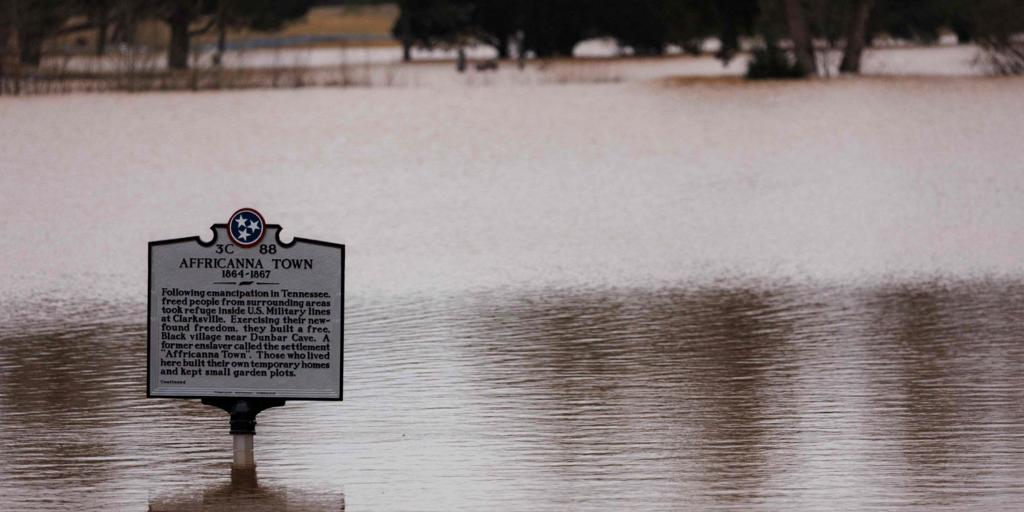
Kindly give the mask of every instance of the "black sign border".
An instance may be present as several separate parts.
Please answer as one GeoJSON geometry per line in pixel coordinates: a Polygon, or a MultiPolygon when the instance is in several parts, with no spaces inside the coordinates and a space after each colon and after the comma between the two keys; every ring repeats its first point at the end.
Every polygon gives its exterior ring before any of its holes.
{"type": "Polygon", "coordinates": [[[265,229],[276,228],[275,237],[276,243],[286,248],[300,242],[340,249],[341,257],[340,289],[341,295],[340,316],[341,354],[338,372],[339,392],[338,397],[285,397],[274,395],[216,395],[208,396],[186,395],[151,395],[151,348],[152,337],[151,330],[153,285],[152,260],[152,251],[156,246],[177,244],[187,242],[195,242],[204,247],[209,247],[217,243],[217,228],[229,229],[226,223],[212,225],[213,238],[209,242],[205,242],[198,236],[152,241],[148,242],[147,297],[147,321],[146,398],[189,399],[215,398],[220,399],[277,399],[289,401],[343,401],[344,389],[344,357],[345,297],[345,245],[329,242],[298,237],[294,237],[290,243],[284,243],[279,236],[283,230],[280,224],[265,224],[265,229]]]}

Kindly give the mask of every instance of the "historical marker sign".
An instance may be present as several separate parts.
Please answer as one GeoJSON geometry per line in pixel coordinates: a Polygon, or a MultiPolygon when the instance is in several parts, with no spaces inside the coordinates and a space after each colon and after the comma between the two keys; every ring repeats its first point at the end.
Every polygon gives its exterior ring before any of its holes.
{"type": "Polygon", "coordinates": [[[200,398],[262,398],[328,400],[342,400],[344,261],[344,245],[298,238],[285,245],[279,238],[281,226],[266,223],[261,213],[246,207],[232,214],[227,224],[213,225],[214,239],[207,243],[196,237],[149,242],[148,393],[149,397],[200,398]]]}

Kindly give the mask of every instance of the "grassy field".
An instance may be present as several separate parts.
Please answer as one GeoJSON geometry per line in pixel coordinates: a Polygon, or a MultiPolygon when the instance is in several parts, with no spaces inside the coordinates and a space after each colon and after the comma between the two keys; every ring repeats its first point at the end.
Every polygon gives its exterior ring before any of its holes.
{"type": "Polygon", "coordinates": [[[390,37],[392,27],[399,14],[398,6],[391,4],[376,6],[326,6],[313,9],[306,18],[290,25],[275,36],[355,34],[376,35],[390,37]]]}
{"type": "MultiPolygon", "coordinates": [[[[299,36],[355,36],[371,40],[360,45],[396,45],[390,38],[391,28],[399,13],[398,7],[393,4],[358,6],[326,6],[314,8],[303,18],[286,25],[282,30],[275,32],[258,32],[247,30],[230,30],[227,38],[231,42],[251,40],[284,39],[299,36]]],[[[138,42],[150,48],[165,48],[169,37],[169,29],[163,22],[152,20],[141,24],[137,31],[138,42]]],[[[49,49],[56,53],[68,48],[82,49],[95,47],[95,32],[84,32],[56,40],[49,49]]],[[[196,44],[213,44],[217,38],[213,31],[194,38],[196,44]]],[[[342,42],[319,42],[303,46],[341,46],[342,42]]],[[[202,20],[194,25],[201,26],[206,20],[202,20]]],[[[74,23],[82,20],[72,20],[68,23],[74,23]]]]}
{"type": "MultiPolygon", "coordinates": [[[[382,44],[391,45],[396,43],[390,40],[392,27],[399,14],[398,6],[391,4],[377,6],[326,6],[312,9],[306,17],[288,25],[282,31],[270,33],[247,31],[234,31],[228,34],[229,40],[242,41],[249,39],[280,39],[298,36],[335,36],[339,35],[360,36],[383,39],[369,44],[382,44]]],[[[197,38],[202,43],[212,43],[216,36],[212,33],[197,38]]],[[[306,46],[329,46],[342,44],[337,42],[324,42],[306,46]]]]}

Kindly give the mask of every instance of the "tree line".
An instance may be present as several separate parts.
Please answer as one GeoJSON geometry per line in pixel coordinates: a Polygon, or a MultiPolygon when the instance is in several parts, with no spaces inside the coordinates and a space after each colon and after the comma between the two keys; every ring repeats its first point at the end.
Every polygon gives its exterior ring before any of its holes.
{"type": "Polygon", "coordinates": [[[315,3],[313,0],[0,0],[0,54],[6,54],[12,46],[16,47],[18,61],[25,66],[38,66],[41,60],[44,42],[52,39],[86,31],[96,31],[96,55],[104,55],[109,42],[135,45],[135,34],[140,22],[147,20],[159,20],[166,24],[169,30],[167,49],[167,62],[170,69],[187,69],[192,37],[213,31],[218,35],[218,56],[222,54],[226,45],[226,34],[229,29],[246,28],[263,31],[278,29],[287,22],[304,16],[315,3]]]}
{"type": "MultiPolygon", "coordinates": [[[[841,72],[858,73],[864,49],[880,35],[928,43],[938,39],[941,30],[952,30],[961,42],[974,41],[997,54],[1009,72],[1024,72],[1024,53],[1019,36],[1024,30],[1024,0],[396,0],[401,11],[391,32],[402,43],[404,59],[410,60],[412,48],[457,47],[477,42],[495,47],[499,58],[528,54],[537,57],[572,56],[575,45],[586,39],[608,36],[633,55],[659,55],[673,45],[691,53],[700,53],[709,39],[718,41],[717,57],[727,64],[740,49],[742,40],[755,42],[751,71],[762,68],[765,75],[807,76],[819,72],[822,48],[842,52],[841,72]]],[[[45,41],[84,31],[95,31],[96,54],[103,55],[109,43],[133,45],[140,21],[161,20],[168,28],[167,61],[169,69],[187,69],[193,36],[213,31],[218,34],[215,62],[225,49],[228,29],[272,30],[303,16],[316,4],[389,3],[369,0],[0,0],[0,55],[7,55],[13,47],[22,66],[39,66],[45,41]]]]}
{"type": "Polygon", "coordinates": [[[635,55],[658,55],[672,45],[691,53],[700,53],[709,38],[719,41],[718,58],[727,63],[739,50],[741,38],[756,41],[755,59],[776,59],[786,72],[799,76],[815,74],[820,67],[815,55],[821,46],[842,51],[841,72],[858,73],[864,48],[881,35],[927,43],[936,41],[942,30],[953,31],[961,42],[977,41],[983,45],[1008,46],[1024,28],[1024,0],[441,0],[398,0],[401,11],[392,33],[403,45],[405,60],[410,59],[412,47],[453,47],[476,41],[495,47],[499,58],[507,58],[514,51],[539,57],[571,56],[577,43],[590,38],[609,37],[635,55]]]}

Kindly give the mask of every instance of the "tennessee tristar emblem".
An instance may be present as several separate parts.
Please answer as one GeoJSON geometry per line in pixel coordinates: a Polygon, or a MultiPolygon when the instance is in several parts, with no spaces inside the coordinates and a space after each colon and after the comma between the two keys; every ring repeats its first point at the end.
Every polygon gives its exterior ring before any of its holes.
{"type": "Polygon", "coordinates": [[[228,223],[228,231],[230,239],[235,245],[245,248],[252,247],[260,243],[264,236],[265,228],[265,221],[261,214],[257,211],[251,208],[242,208],[233,213],[228,223]]]}

